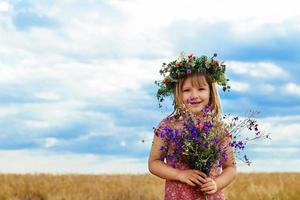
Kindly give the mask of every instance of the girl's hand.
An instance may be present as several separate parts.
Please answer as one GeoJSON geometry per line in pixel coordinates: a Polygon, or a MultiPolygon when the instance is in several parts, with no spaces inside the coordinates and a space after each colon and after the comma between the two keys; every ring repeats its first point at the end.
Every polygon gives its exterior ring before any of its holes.
{"type": "Polygon", "coordinates": [[[194,170],[188,169],[190,170],[179,170],[179,171],[177,175],[176,179],[183,183],[185,183],[191,186],[195,186],[199,185],[200,186],[205,183],[206,183],[206,178],[207,176],[202,172],[198,170],[194,170]]]}
{"type": "Polygon", "coordinates": [[[207,194],[215,194],[213,193],[217,192],[217,185],[216,181],[212,179],[209,177],[206,178],[206,183],[202,184],[201,189],[201,191],[206,193],[207,194]]]}

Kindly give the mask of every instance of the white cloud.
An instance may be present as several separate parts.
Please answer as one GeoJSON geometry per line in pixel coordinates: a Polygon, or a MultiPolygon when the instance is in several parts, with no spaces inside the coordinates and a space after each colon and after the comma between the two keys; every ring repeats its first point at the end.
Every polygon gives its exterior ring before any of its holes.
{"type": "Polygon", "coordinates": [[[56,138],[52,137],[48,137],[44,139],[43,146],[47,148],[52,147],[53,147],[59,144],[61,142],[56,138]]]}
{"type": "MultiPolygon", "coordinates": [[[[0,169],[0,173],[41,173],[64,174],[69,173],[92,174],[134,174],[149,173],[147,163],[147,159],[139,159],[127,157],[120,157],[107,155],[85,154],[62,153],[56,154],[45,151],[33,150],[0,150],[0,160],[1,164],[0,169]]],[[[280,159],[266,158],[262,160],[258,159],[251,159],[252,163],[250,167],[245,164],[238,162],[238,172],[292,172],[290,171],[299,172],[300,159],[280,159]]]]}
{"type": "Polygon", "coordinates": [[[120,146],[124,147],[128,145],[127,144],[126,141],[121,141],[120,144],[120,146]]]}
{"type": "Polygon", "coordinates": [[[60,99],[60,95],[54,92],[48,91],[44,92],[40,92],[33,95],[35,97],[46,100],[58,100],[60,99]]]}
{"type": "Polygon", "coordinates": [[[155,79],[160,78],[157,73],[162,62],[159,60],[151,60],[126,59],[122,60],[114,60],[98,61],[88,64],[80,63],[76,62],[56,64],[50,67],[38,67],[34,66],[21,67],[15,67],[5,66],[1,67],[0,72],[3,77],[0,81],[3,84],[12,84],[21,87],[27,88],[30,92],[37,87],[36,82],[49,82],[49,83],[33,91],[38,91],[31,95],[41,99],[50,100],[55,100],[75,97],[82,100],[89,99],[101,100],[103,104],[108,103],[112,104],[117,102],[119,97],[124,96],[125,90],[135,93],[135,95],[143,95],[146,97],[142,90],[143,83],[153,83],[155,79]]]}
{"type": "MultiPolygon", "coordinates": [[[[169,39],[174,39],[181,30],[176,30],[184,27],[185,37],[179,37],[177,41],[182,48],[190,48],[188,37],[195,38],[204,38],[208,35],[207,26],[214,27],[213,32],[217,29],[213,26],[220,26],[220,30],[226,25],[225,34],[228,32],[235,40],[244,41],[248,41],[250,46],[260,38],[270,38],[270,34],[284,38],[289,37],[290,33],[289,30],[297,32],[300,28],[298,21],[300,16],[297,8],[298,2],[295,0],[288,0],[288,3],[284,1],[276,1],[271,8],[268,1],[261,2],[257,0],[253,1],[243,2],[237,0],[221,1],[217,0],[209,1],[196,1],[192,0],[182,1],[175,1],[171,0],[161,1],[155,0],[150,2],[133,0],[134,1],[111,1],[110,3],[121,10],[126,17],[126,24],[129,30],[135,30],[137,26],[139,30],[145,30],[143,34],[147,35],[147,32],[154,32],[160,35],[160,39],[166,43],[163,50],[169,49],[174,46],[176,48],[178,44],[174,43],[174,40],[168,44],[169,39]],[[184,40],[188,38],[186,47],[184,47],[184,40]],[[172,27],[170,33],[167,29],[172,27]],[[267,13],[265,8],[269,8],[267,13]],[[190,25],[192,26],[184,26],[184,24],[190,25]],[[200,32],[198,30],[205,30],[200,32]]],[[[205,40],[197,40],[198,48],[204,48],[211,49],[220,48],[219,44],[215,44],[205,40]]],[[[221,40],[218,35],[207,37],[221,40]]],[[[170,57],[170,53],[165,53],[165,55],[170,57]]]]}
{"type": "Polygon", "coordinates": [[[278,144],[284,147],[288,145],[298,145],[300,142],[299,132],[300,128],[300,116],[298,115],[296,116],[282,116],[274,117],[260,118],[259,120],[259,124],[262,130],[264,130],[269,133],[271,133],[270,138],[271,136],[271,141],[264,145],[271,146],[275,144],[278,144]]]}
{"type": "Polygon", "coordinates": [[[0,117],[6,117],[10,115],[16,115],[18,113],[18,109],[15,107],[9,106],[3,107],[5,106],[1,106],[0,109],[0,117]]]}
{"type": "Polygon", "coordinates": [[[251,165],[249,166],[243,163],[238,163],[238,172],[299,172],[300,159],[283,159],[269,158],[265,158],[263,159],[251,159],[251,165]]]}
{"type": "Polygon", "coordinates": [[[150,2],[144,1],[111,1],[111,4],[121,9],[125,13],[129,14],[131,20],[134,25],[140,24],[144,28],[145,26],[156,27],[165,26],[165,25],[177,20],[200,21],[204,21],[212,23],[217,21],[224,22],[228,21],[240,25],[243,23],[247,22],[246,30],[251,30],[250,26],[262,25],[266,23],[279,23],[286,19],[299,17],[297,7],[298,3],[296,0],[280,1],[275,1],[271,8],[268,1],[253,1],[243,2],[236,0],[220,1],[216,0],[208,1],[199,1],[189,0],[185,1],[173,0],[162,1],[156,0],[150,2]],[[255,15],[252,13],[255,9],[255,15]],[[268,8],[268,12],[266,12],[266,8],[268,8]],[[221,16],[220,13],[224,13],[221,16]]]}
{"type": "Polygon", "coordinates": [[[50,126],[49,122],[45,121],[37,120],[23,120],[24,125],[28,127],[35,128],[46,128],[50,126]]]}
{"type": "Polygon", "coordinates": [[[79,101],[75,101],[69,100],[71,101],[65,101],[49,103],[29,103],[18,105],[18,109],[22,112],[26,113],[30,113],[36,119],[30,120],[26,119],[22,119],[24,124],[25,125],[35,127],[41,127],[39,128],[46,127],[59,127],[67,124],[76,120],[81,119],[81,117],[79,109],[84,107],[87,103],[79,101]]]}
{"type": "Polygon", "coordinates": [[[274,92],[276,88],[276,86],[269,84],[265,83],[261,83],[258,87],[255,88],[259,88],[261,91],[268,92],[274,92]]]}
{"type": "Polygon", "coordinates": [[[251,150],[255,152],[263,153],[276,152],[279,154],[284,153],[295,153],[300,152],[300,148],[290,147],[272,147],[274,148],[270,147],[258,147],[256,148],[252,148],[251,150]]]}
{"type": "Polygon", "coordinates": [[[4,12],[8,11],[10,7],[8,3],[9,2],[2,1],[4,2],[0,2],[0,12],[4,12]]]}
{"type": "MultiPolygon", "coordinates": [[[[46,14],[58,21],[58,27],[48,28],[32,28],[27,31],[15,31],[14,25],[12,20],[8,20],[9,28],[0,32],[4,37],[0,38],[0,44],[5,44],[0,49],[2,56],[9,58],[11,64],[13,60],[20,66],[24,66],[35,63],[35,65],[43,66],[51,64],[56,61],[60,62],[73,59],[86,61],[103,59],[103,57],[133,57],[147,55],[165,55],[170,53],[172,45],[168,41],[162,38],[162,34],[159,33],[157,29],[151,29],[151,32],[137,26],[131,28],[127,16],[129,13],[119,16],[120,11],[110,12],[106,11],[106,8],[116,10],[105,2],[94,3],[86,2],[85,6],[78,8],[76,1],[58,1],[52,4],[45,2],[34,2],[35,13],[46,14]]],[[[12,16],[17,13],[11,13],[12,16]]]]}
{"type": "Polygon", "coordinates": [[[300,96],[300,86],[294,83],[289,83],[285,85],[286,92],[292,94],[300,96]]]}
{"type": "Polygon", "coordinates": [[[247,91],[249,88],[249,84],[241,82],[235,81],[230,81],[230,83],[231,89],[236,91],[243,92],[247,91]]]}
{"type": "Polygon", "coordinates": [[[233,73],[240,74],[244,74],[249,75],[255,77],[263,78],[272,79],[276,77],[282,78],[286,78],[288,75],[282,68],[272,63],[262,62],[253,63],[247,62],[228,61],[227,64],[229,71],[232,71],[233,73]]]}
{"type": "MultiPolygon", "coordinates": [[[[52,29],[42,29],[36,28],[26,32],[17,32],[12,29],[0,32],[4,37],[0,41],[0,51],[5,60],[9,60],[11,64],[1,63],[0,73],[4,76],[0,80],[4,84],[20,84],[25,87],[30,88],[38,82],[46,80],[56,82],[55,88],[43,88],[47,91],[51,90],[51,94],[38,91],[33,95],[39,98],[51,100],[69,95],[76,98],[101,100],[103,104],[117,102],[111,96],[117,97],[119,93],[126,90],[135,91],[134,95],[145,95],[141,89],[143,83],[152,83],[157,76],[159,67],[163,60],[157,59],[141,60],[136,57],[147,55],[158,55],[162,57],[171,57],[173,44],[166,38],[162,31],[165,26],[177,20],[186,20],[190,21],[202,19],[204,20],[211,19],[218,21],[228,20],[233,23],[236,18],[236,14],[241,14],[246,19],[253,18],[264,19],[265,11],[261,9],[263,15],[254,15],[241,10],[245,5],[237,1],[231,1],[227,3],[219,2],[214,5],[215,10],[227,8],[228,10],[232,9],[236,12],[227,12],[222,17],[209,9],[214,2],[180,1],[153,2],[127,1],[112,1],[102,6],[112,6],[115,12],[105,14],[115,16],[111,18],[103,18],[103,13],[97,11],[93,6],[100,6],[103,4],[88,4],[73,16],[59,17],[68,13],[73,13],[76,9],[76,2],[66,1],[59,1],[51,5],[45,2],[34,2],[37,12],[47,12],[61,21],[61,27],[52,29]],[[131,55],[131,58],[117,58],[123,55],[131,55]],[[106,59],[110,55],[116,56],[116,59],[106,59]],[[172,12],[167,12],[169,8],[172,4],[172,12]],[[200,6],[202,12],[197,12],[200,6]],[[154,9],[156,14],[152,15],[154,9]],[[184,7],[189,9],[181,9],[184,7]],[[121,14],[117,14],[119,10],[121,14]]],[[[240,73],[249,73],[254,76],[263,77],[279,76],[282,71],[278,66],[268,63],[239,63],[234,64],[246,65],[247,70],[240,73]],[[254,66],[262,69],[253,70],[254,66]]],[[[281,13],[287,9],[291,14],[294,6],[278,3],[281,7],[281,13]]],[[[246,90],[246,85],[237,84],[234,89],[241,91],[246,90]]],[[[286,14],[280,17],[286,18],[286,14]]],[[[295,15],[296,11],[291,17],[295,15]]]]}
{"type": "MultiPolygon", "coordinates": [[[[248,29],[252,21],[256,21],[252,24],[260,23],[262,25],[272,20],[276,24],[290,18],[297,18],[298,12],[293,5],[294,1],[289,1],[289,3],[276,2],[267,13],[262,5],[258,7],[252,2],[249,4],[233,0],[224,2],[212,1],[208,2],[194,1],[166,1],[162,2],[157,0],[153,2],[139,1],[112,1],[104,3],[94,4],[88,1],[85,6],[78,9],[77,1],[57,1],[52,4],[45,2],[34,2],[35,12],[46,13],[60,21],[60,26],[52,29],[39,28],[31,29],[27,32],[18,32],[14,30],[13,25],[4,31],[1,31],[0,50],[2,56],[19,66],[26,66],[30,65],[39,66],[46,66],[55,63],[65,63],[73,59],[87,61],[99,60],[110,56],[118,58],[120,56],[136,57],[146,55],[155,55],[167,57],[172,56],[172,51],[174,44],[169,39],[168,35],[164,29],[168,25],[183,20],[190,22],[201,21],[210,23],[229,21],[233,28],[242,24],[247,24],[248,29]],[[105,10],[106,7],[110,8],[113,12],[99,12],[99,8],[105,10]],[[280,7],[280,14],[272,15],[273,11],[276,12],[280,7]],[[251,8],[255,8],[256,12],[254,16],[251,8]],[[213,4],[214,12],[210,12],[213,4]]],[[[253,32],[257,31],[256,26],[253,32]]],[[[268,3],[262,3],[268,6],[268,3]]]]}
{"type": "Polygon", "coordinates": [[[98,135],[109,135],[114,133],[119,129],[115,125],[115,120],[110,115],[99,112],[93,111],[89,111],[85,110],[86,103],[78,101],[58,101],[60,102],[46,103],[30,103],[18,106],[17,109],[22,113],[30,113],[30,116],[24,116],[27,118],[19,118],[20,122],[17,126],[21,126],[27,130],[28,134],[37,134],[42,135],[45,130],[49,131],[58,129],[62,127],[75,125],[79,123],[85,124],[89,127],[91,134],[85,133],[80,133],[85,135],[83,137],[88,137],[98,135]],[[35,132],[31,131],[35,129],[35,132]]]}
{"type": "Polygon", "coordinates": [[[70,173],[95,174],[99,173],[104,174],[129,173],[134,174],[147,172],[147,161],[134,158],[126,157],[121,157],[106,155],[85,154],[81,154],[63,153],[55,154],[50,152],[37,150],[0,150],[0,162],[2,163],[0,167],[0,172],[3,173],[55,173],[53,174],[70,173]]]}

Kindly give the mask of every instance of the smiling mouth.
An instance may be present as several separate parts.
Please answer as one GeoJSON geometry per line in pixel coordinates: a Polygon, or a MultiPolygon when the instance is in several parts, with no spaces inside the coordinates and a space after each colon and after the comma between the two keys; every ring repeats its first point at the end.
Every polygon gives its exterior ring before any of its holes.
{"type": "Polygon", "coordinates": [[[190,104],[200,104],[202,102],[193,102],[190,104]]]}

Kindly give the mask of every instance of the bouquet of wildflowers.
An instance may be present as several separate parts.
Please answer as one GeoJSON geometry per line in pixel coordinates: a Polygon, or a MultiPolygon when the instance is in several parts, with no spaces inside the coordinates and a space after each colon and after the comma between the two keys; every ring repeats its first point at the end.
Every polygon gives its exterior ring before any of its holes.
{"type": "Polygon", "coordinates": [[[197,116],[187,109],[183,110],[182,113],[184,117],[183,129],[180,134],[178,130],[166,127],[159,131],[159,136],[166,139],[164,145],[159,148],[163,151],[162,158],[172,158],[169,160],[173,161],[174,168],[177,160],[186,163],[192,169],[200,170],[208,175],[213,165],[221,166],[221,159],[227,160],[229,156],[226,152],[226,147],[223,142],[230,138],[228,145],[233,148],[234,156],[250,165],[250,161],[246,155],[241,156],[242,151],[247,143],[252,140],[263,138],[269,138],[269,135],[264,133],[258,129],[258,125],[255,119],[253,118],[255,113],[251,113],[251,115],[244,119],[240,119],[237,117],[232,117],[229,115],[225,115],[224,117],[218,116],[211,112],[207,105],[203,112],[197,116]],[[245,138],[244,139],[240,133],[245,130],[247,128],[250,132],[254,132],[254,135],[245,138]],[[171,144],[173,151],[169,151],[168,147],[171,144]]]}
{"type": "Polygon", "coordinates": [[[184,130],[181,136],[182,142],[183,142],[181,159],[188,164],[191,169],[196,169],[201,171],[208,175],[213,164],[221,165],[220,160],[222,156],[226,160],[227,156],[225,151],[220,144],[226,137],[226,133],[223,127],[225,126],[222,120],[209,111],[208,105],[200,116],[196,116],[192,113],[188,112],[186,116],[186,120],[184,124],[184,130]]]}

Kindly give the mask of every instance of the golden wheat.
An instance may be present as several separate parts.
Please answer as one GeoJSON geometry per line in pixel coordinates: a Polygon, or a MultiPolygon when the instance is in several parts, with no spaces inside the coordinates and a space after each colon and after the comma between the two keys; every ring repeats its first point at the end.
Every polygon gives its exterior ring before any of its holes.
{"type": "MultiPolygon", "coordinates": [[[[78,175],[74,174],[62,175],[36,174],[16,175],[18,174],[0,174],[0,180],[1,184],[0,191],[0,200],[159,200],[163,199],[164,191],[164,180],[149,174],[141,175],[78,175]]],[[[239,173],[236,180],[223,191],[229,200],[295,200],[300,199],[300,173],[239,173]]]]}

